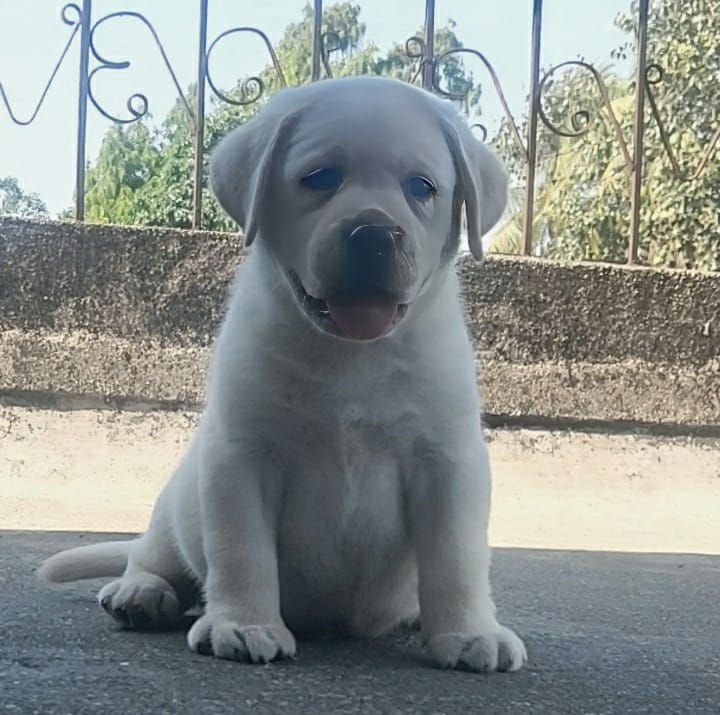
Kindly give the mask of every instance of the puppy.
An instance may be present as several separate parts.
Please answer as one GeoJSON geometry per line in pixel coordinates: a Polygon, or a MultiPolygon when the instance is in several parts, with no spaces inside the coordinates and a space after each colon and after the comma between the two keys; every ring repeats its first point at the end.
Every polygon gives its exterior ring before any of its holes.
{"type": "Polygon", "coordinates": [[[221,658],[262,663],[296,655],[295,635],[340,633],[371,638],[383,635],[401,623],[419,619],[424,643],[437,665],[483,671],[520,669],[527,656],[521,639],[497,621],[489,584],[488,524],[491,476],[481,426],[473,353],[464,322],[454,264],[464,206],[470,249],[481,256],[481,237],[499,219],[506,201],[506,176],[497,160],[474,136],[451,105],[422,90],[396,80],[364,77],[324,81],[280,92],[251,119],[228,135],[211,156],[211,184],[218,201],[243,229],[250,253],[240,269],[210,367],[206,410],[186,456],[158,498],[146,533],[136,540],[105,543],[65,551],[45,561],[39,572],[50,582],[116,576],[98,595],[103,609],[130,628],[162,628],[200,601],[205,611],[188,632],[189,648],[221,658]]]}

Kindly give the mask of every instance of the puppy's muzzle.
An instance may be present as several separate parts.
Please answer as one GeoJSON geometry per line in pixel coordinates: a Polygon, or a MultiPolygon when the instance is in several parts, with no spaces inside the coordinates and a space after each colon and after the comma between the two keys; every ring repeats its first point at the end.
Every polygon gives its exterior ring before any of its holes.
{"type": "Polygon", "coordinates": [[[333,268],[327,281],[320,288],[317,295],[311,295],[304,287],[297,271],[291,270],[287,272],[290,283],[306,315],[325,332],[351,340],[373,340],[388,334],[405,315],[412,298],[413,263],[407,254],[409,248],[404,228],[395,223],[389,215],[377,209],[368,209],[345,219],[333,227],[330,234],[334,253],[333,268]]]}
{"type": "Polygon", "coordinates": [[[404,238],[404,231],[398,226],[381,224],[362,223],[349,226],[342,238],[344,261],[343,272],[345,293],[360,296],[388,290],[391,285],[396,266],[398,245],[404,238]]]}

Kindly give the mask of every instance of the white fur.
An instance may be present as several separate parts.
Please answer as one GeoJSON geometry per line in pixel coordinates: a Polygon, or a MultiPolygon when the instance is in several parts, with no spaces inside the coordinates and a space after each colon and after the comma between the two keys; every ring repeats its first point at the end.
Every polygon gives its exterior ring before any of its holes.
{"type": "MultiPolygon", "coordinates": [[[[419,616],[427,649],[438,665],[483,671],[520,669],[527,655],[521,639],[497,622],[490,592],[487,532],[490,498],[490,470],[481,428],[473,352],[465,328],[452,261],[436,260],[446,236],[435,236],[437,257],[420,256],[417,264],[431,266],[429,279],[410,306],[406,319],[390,334],[374,341],[347,341],[324,334],[305,318],[277,265],[277,257],[264,237],[262,217],[249,217],[272,178],[254,176],[247,190],[238,176],[238,153],[252,145],[239,132],[217,150],[213,184],[222,203],[244,221],[257,221],[258,238],[239,273],[215,349],[205,414],[187,455],[159,497],[147,532],[135,542],[85,547],[53,556],[41,568],[42,576],[57,581],[112,574],[120,577],[102,590],[99,597],[107,611],[132,628],[171,623],[202,594],[206,609],[187,634],[190,648],[221,657],[264,662],[296,654],[294,634],[343,631],[359,636],[378,636],[419,616]]],[[[399,118],[405,102],[418,102],[448,122],[446,104],[390,81],[360,79],[327,82],[282,94],[274,106],[304,107],[304,102],[365,91],[368,104],[397,102],[399,118]]],[[[504,179],[490,153],[473,145],[463,151],[482,162],[470,180],[475,212],[495,217],[502,211],[504,179]]],[[[437,142],[430,123],[425,151],[438,165],[457,166],[456,142],[471,142],[456,118],[457,129],[449,143],[437,142]]],[[[272,125],[273,103],[253,121],[266,135],[282,133],[272,125]]],[[[446,216],[445,235],[450,231],[452,186],[434,216],[446,216]]],[[[290,226],[282,241],[303,243],[290,226]]]]}

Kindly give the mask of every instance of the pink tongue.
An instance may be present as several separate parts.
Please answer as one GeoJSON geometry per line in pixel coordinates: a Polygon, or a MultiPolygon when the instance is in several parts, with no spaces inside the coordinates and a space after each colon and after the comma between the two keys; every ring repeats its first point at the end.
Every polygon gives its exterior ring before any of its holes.
{"type": "Polygon", "coordinates": [[[379,337],[385,333],[391,326],[397,314],[398,304],[390,299],[375,298],[350,299],[337,297],[339,298],[328,299],[327,303],[330,314],[344,337],[357,340],[367,340],[379,337]]]}

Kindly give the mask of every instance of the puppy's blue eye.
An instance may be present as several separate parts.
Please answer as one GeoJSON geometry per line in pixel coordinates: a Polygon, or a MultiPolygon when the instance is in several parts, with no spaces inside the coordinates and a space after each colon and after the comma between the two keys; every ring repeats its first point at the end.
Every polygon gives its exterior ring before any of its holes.
{"type": "Polygon", "coordinates": [[[322,192],[333,191],[337,190],[342,183],[344,178],[341,170],[333,167],[316,169],[305,176],[300,180],[303,186],[313,191],[322,192]]]}
{"type": "Polygon", "coordinates": [[[407,180],[407,190],[412,197],[420,201],[425,201],[427,200],[436,193],[436,188],[432,181],[425,177],[421,176],[413,176],[407,180]]]}

